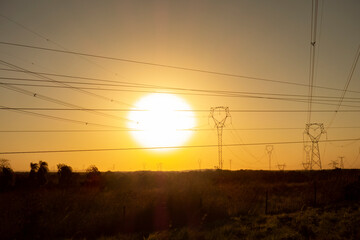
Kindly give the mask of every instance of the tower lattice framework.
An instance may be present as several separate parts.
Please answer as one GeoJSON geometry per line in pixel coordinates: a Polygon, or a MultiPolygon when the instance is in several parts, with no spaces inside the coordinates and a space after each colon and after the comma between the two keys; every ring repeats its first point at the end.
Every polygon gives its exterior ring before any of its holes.
{"type": "Polygon", "coordinates": [[[218,168],[221,169],[223,168],[222,151],[222,141],[223,129],[225,125],[227,118],[231,117],[230,112],[228,107],[220,106],[216,107],[213,107],[210,109],[210,113],[209,118],[210,116],[213,120],[217,129],[218,139],[218,168]]]}
{"type": "Polygon", "coordinates": [[[271,170],[271,162],[272,152],[274,148],[274,146],[272,145],[266,145],[266,151],[268,155],[269,163],[269,170],[271,170]]]}
{"type": "Polygon", "coordinates": [[[311,170],[315,167],[313,166],[318,166],[320,170],[321,169],[322,169],[320,152],[319,145],[319,141],[321,137],[321,135],[326,133],[325,129],[324,128],[323,123],[308,123],[310,124],[306,124],[305,130],[305,134],[310,138],[312,144],[311,147],[311,155],[309,169],[311,170]]]}
{"type": "Polygon", "coordinates": [[[304,149],[306,155],[305,162],[302,163],[305,170],[309,170],[310,168],[311,156],[310,158],[311,145],[306,145],[305,144],[304,149]]]}

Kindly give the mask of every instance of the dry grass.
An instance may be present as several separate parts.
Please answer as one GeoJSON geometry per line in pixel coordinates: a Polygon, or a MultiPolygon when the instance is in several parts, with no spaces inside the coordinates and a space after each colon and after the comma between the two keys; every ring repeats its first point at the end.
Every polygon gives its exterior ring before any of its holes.
{"type": "Polygon", "coordinates": [[[339,171],[326,171],[304,172],[300,171],[284,172],[249,171],[159,172],[103,173],[101,181],[94,185],[86,185],[84,174],[74,175],[72,184],[66,187],[58,185],[56,175],[49,176],[47,185],[39,187],[27,185],[27,174],[17,174],[17,183],[14,189],[0,193],[0,229],[1,239],[28,238],[48,239],[57,238],[83,239],[92,238],[117,239],[294,239],[316,238],[321,239],[355,239],[360,236],[355,224],[360,220],[358,200],[347,202],[344,196],[351,197],[352,188],[357,187],[360,170],[343,170],[339,171]],[[265,206],[266,192],[268,192],[268,215],[265,215],[265,206]],[[316,208],[313,208],[315,203],[314,194],[316,185],[316,208]],[[338,205],[345,202],[350,205],[338,205]]]}

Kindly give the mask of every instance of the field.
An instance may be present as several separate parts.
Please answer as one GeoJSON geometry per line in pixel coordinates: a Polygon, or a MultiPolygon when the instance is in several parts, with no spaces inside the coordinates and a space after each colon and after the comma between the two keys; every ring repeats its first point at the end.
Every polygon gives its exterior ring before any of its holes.
{"type": "Polygon", "coordinates": [[[89,175],[85,173],[72,173],[66,182],[59,181],[58,173],[48,173],[46,183],[41,185],[29,181],[29,173],[15,173],[16,181],[13,187],[0,191],[0,239],[7,239],[360,239],[360,178],[360,170],[337,170],[316,171],[214,171],[210,170],[185,172],[103,172],[97,178],[89,180],[89,175]]]}

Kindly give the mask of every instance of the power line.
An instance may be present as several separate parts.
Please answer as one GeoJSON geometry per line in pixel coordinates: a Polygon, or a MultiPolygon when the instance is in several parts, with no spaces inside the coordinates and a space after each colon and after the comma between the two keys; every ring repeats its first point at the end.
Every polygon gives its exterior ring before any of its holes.
{"type": "MultiPolygon", "coordinates": [[[[306,84],[297,83],[293,82],[283,81],[272,79],[248,76],[237,74],[221,72],[194,68],[178,66],[163,64],[144,61],[113,57],[98,55],[87,53],[78,52],[72,51],[61,50],[30,45],[15,43],[0,41],[0,44],[5,45],[17,47],[27,48],[48,51],[62,53],[77,55],[85,56],[104,59],[111,60],[126,62],[137,64],[147,65],[151,66],[167,68],[187,71],[203,73],[222,76],[250,79],[253,80],[284,84],[300,86],[308,87],[310,86],[306,84]]],[[[333,90],[335,89],[325,87],[317,86],[311,86],[326,89],[333,90]]]]}
{"type": "Polygon", "coordinates": [[[117,104],[122,104],[130,106],[132,106],[132,105],[112,99],[93,93],[70,85],[57,80],[55,80],[46,76],[44,76],[38,73],[30,71],[26,69],[10,63],[3,60],[0,60],[0,63],[11,68],[19,70],[24,72],[25,73],[48,80],[54,83],[56,83],[60,85],[66,86],[66,87],[79,92],[95,97],[100,98],[107,101],[114,102],[119,103],[117,104]]]}
{"type": "MultiPolygon", "coordinates": [[[[70,49],[68,49],[59,43],[54,41],[47,37],[29,28],[23,24],[19,23],[19,22],[12,19],[7,16],[0,14],[0,16],[4,18],[18,26],[35,35],[42,39],[43,39],[47,42],[49,42],[64,50],[68,51],[70,49]]],[[[115,74],[116,75],[118,74],[114,72],[113,72],[97,63],[90,60],[84,57],[80,56],[80,58],[81,58],[87,62],[100,68],[107,71],[115,74]]]]}
{"type": "MultiPolygon", "coordinates": [[[[1,87],[6,88],[13,91],[18,92],[22,94],[35,97],[42,100],[54,103],[68,107],[73,108],[81,108],[83,107],[63,101],[50,97],[40,94],[33,92],[17,87],[9,85],[4,84],[0,84],[1,87]]],[[[108,114],[96,112],[97,111],[88,111],[94,114],[100,115],[121,120],[131,121],[128,119],[108,114]]],[[[24,69],[19,67],[1,60],[0,61],[0,62],[6,65],[11,66],[15,68],[19,68],[23,70],[26,70],[24,69]]],[[[44,76],[38,75],[39,77],[43,77],[44,76]]],[[[49,78],[45,77],[44,78],[52,80],[49,78]]],[[[69,88],[75,88],[70,86],[69,86],[69,88]]]]}
{"type": "MultiPolygon", "coordinates": [[[[91,132],[108,132],[139,131],[147,131],[145,130],[126,128],[119,129],[115,128],[116,129],[104,129],[88,130],[90,129],[84,130],[77,129],[63,130],[65,129],[59,130],[52,129],[44,130],[0,130],[0,133],[72,133],[76,132],[80,133],[91,132]]],[[[303,128],[297,127],[291,127],[287,128],[286,127],[282,128],[224,128],[224,131],[275,131],[282,130],[286,131],[291,130],[303,130],[303,128]]],[[[214,131],[214,128],[189,128],[187,129],[176,129],[176,131],[214,131]]],[[[360,129],[360,126],[350,126],[348,127],[329,127],[332,129],[360,129]]]]}
{"type": "MultiPolygon", "coordinates": [[[[114,83],[127,84],[137,86],[166,89],[193,91],[217,92],[228,93],[242,93],[236,91],[216,90],[202,89],[180,88],[163,86],[147,84],[139,83],[132,83],[128,82],[111,80],[107,79],[78,76],[61,74],[49,73],[33,71],[24,71],[12,69],[0,68],[0,70],[4,71],[19,72],[28,72],[35,73],[47,76],[53,76],[60,77],[77,79],[92,80],[96,81],[114,83]]],[[[339,91],[343,92],[343,89],[329,87],[323,86],[313,85],[312,87],[326,90],[339,91]]],[[[284,83],[292,85],[308,87],[308,84],[295,83],[291,82],[284,82],[284,83]]],[[[360,91],[351,90],[347,90],[347,92],[358,93],[359,95],[360,91]]]]}
{"type": "MultiPolygon", "coordinates": [[[[134,92],[156,93],[173,94],[195,95],[200,96],[206,96],[229,97],[235,97],[244,98],[261,99],[272,100],[287,101],[303,103],[307,103],[307,100],[303,98],[287,97],[272,97],[266,96],[256,95],[252,93],[244,94],[207,94],[187,93],[183,93],[163,91],[158,91],[138,90],[126,89],[104,88],[79,87],[76,88],[81,89],[101,91],[111,91],[134,92]]],[[[34,84],[17,84],[0,82],[0,85],[13,86],[39,87],[56,88],[62,88],[64,89],[71,88],[73,87],[61,86],[44,85],[34,84]]],[[[332,102],[337,100],[325,99],[318,99],[312,103],[316,104],[325,105],[338,105],[334,103],[327,103],[332,102]]],[[[355,108],[360,107],[356,105],[343,105],[343,106],[355,108]]],[[[356,101],[349,101],[345,100],[345,102],[358,102],[356,101]]]]}
{"type": "Polygon", "coordinates": [[[337,114],[338,111],[339,113],[339,110],[343,102],[343,100],[348,89],[349,85],[351,81],[360,56],[360,43],[356,53],[354,60],[351,67],[349,75],[344,87],[338,104],[335,112],[328,126],[331,126],[333,122],[334,121],[337,114]]]}
{"type": "MultiPolygon", "coordinates": [[[[112,87],[140,88],[168,89],[172,90],[187,91],[195,91],[211,93],[218,93],[213,96],[224,96],[221,94],[247,94],[256,95],[254,94],[263,95],[277,96],[298,97],[308,97],[307,95],[295,94],[272,93],[262,92],[237,91],[232,91],[210,90],[198,89],[180,88],[168,87],[152,85],[142,85],[129,83],[125,83],[121,82],[121,84],[95,83],[89,82],[67,81],[58,81],[66,84],[74,84],[95,86],[103,87],[101,86],[112,87]]],[[[5,77],[0,77],[0,79],[19,82],[17,81],[34,82],[41,82],[50,83],[54,81],[38,79],[21,78],[5,77]]],[[[313,98],[318,98],[319,101],[323,99],[328,100],[334,99],[337,103],[340,97],[330,96],[324,96],[320,95],[318,96],[313,96],[313,98]]],[[[17,85],[25,86],[56,87],[60,86],[45,85],[27,84],[22,83],[18,84],[10,83],[4,83],[2,84],[17,85]]],[[[345,99],[360,100],[360,98],[351,97],[345,99]]],[[[175,94],[183,94],[181,93],[175,92],[175,94]]],[[[110,88],[105,90],[111,90],[110,88]]],[[[113,82],[119,82],[115,81],[110,81],[113,82]]]]}
{"type": "MultiPolygon", "coordinates": [[[[218,147],[218,145],[189,145],[187,146],[180,146],[158,147],[133,147],[121,148],[95,149],[97,148],[89,149],[73,149],[51,150],[47,150],[25,151],[14,151],[0,152],[0,154],[32,154],[37,153],[35,154],[50,153],[63,153],[80,152],[84,152],[107,151],[119,151],[140,150],[163,149],[180,149],[199,148],[203,148],[218,147]]],[[[224,144],[223,146],[231,147],[240,146],[255,146],[272,144],[273,145],[298,144],[302,144],[304,141],[290,141],[286,142],[285,141],[281,142],[275,142],[267,143],[269,142],[253,143],[231,144],[224,144]]],[[[324,140],[318,142],[336,142],[353,141],[355,140],[359,142],[360,138],[355,138],[353,139],[342,139],[324,140]]]]}
{"type": "MultiPolygon", "coordinates": [[[[50,108],[44,107],[46,108],[32,107],[0,107],[0,110],[20,110],[43,111],[92,111],[101,112],[105,111],[120,112],[150,112],[153,110],[145,109],[130,109],[108,108],[50,108]]],[[[244,109],[235,109],[230,112],[241,113],[275,113],[273,112],[282,113],[302,113],[310,111],[308,110],[297,110],[289,109],[281,110],[271,109],[273,110],[265,109],[254,110],[244,109]]],[[[191,109],[193,110],[185,109],[174,109],[173,112],[207,112],[210,110],[202,109],[191,109]]],[[[312,112],[328,113],[335,112],[337,111],[335,110],[316,110],[312,112]]],[[[338,110],[337,112],[360,112],[360,108],[359,110],[338,110]]]]}
{"type": "Polygon", "coordinates": [[[315,58],[316,42],[317,24],[318,4],[318,0],[312,0],[311,24],[310,45],[310,53],[309,82],[308,87],[309,85],[309,91],[308,96],[309,94],[308,103],[308,123],[312,122],[311,121],[312,104],[313,98],[312,100],[313,92],[314,79],[315,65],[315,58]]]}
{"type": "Polygon", "coordinates": [[[76,120],[60,117],[44,114],[37,113],[23,110],[19,109],[13,109],[8,107],[2,106],[0,106],[0,108],[4,110],[13,111],[19,113],[45,118],[54,120],[58,120],[68,122],[85,125],[91,125],[100,127],[117,128],[121,128],[119,127],[113,126],[88,122],[76,120]]]}

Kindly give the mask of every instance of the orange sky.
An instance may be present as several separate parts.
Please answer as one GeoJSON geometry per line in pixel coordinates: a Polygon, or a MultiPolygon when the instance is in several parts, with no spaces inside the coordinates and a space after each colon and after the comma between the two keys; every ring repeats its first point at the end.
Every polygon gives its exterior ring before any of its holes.
{"type": "MultiPolygon", "coordinates": [[[[38,75],[3,70],[19,67],[31,71],[168,87],[218,91],[218,90],[256,93],[257,98],[226,96],[207,96],[191,95],[189,91],[164,90],[182,98],[195,110],[208,110],[216,106],[229,106],[231,119],[226,126],[223,135],[223,144],[291,142],[303,140],[303,131],[308,116],[307,112],[231,112],[231,110],[307,110],[310,56],[311,1],[263,1],[89,1],[85,4],[72,1],[39,1],[35,4],[28,1],[1,1],[0,6],[0,42],[15,43],[54,49],[65,50],[138,61],[287,82],[305,85],[283,84],[251,78],[235,77],[112,60],[59,53],[0,44],[0,83],[60,85],[51,83],[19,81],[19,78],[45,80],[38,75]],[[269,99],[264,93],[273,94],[301,95],[302,102],[269,99]]],[[[360,42],[359,21],[360,1],[319,1],[314,85],[339,89],[338,91],[313,87],[313,96],[326,96],[328,105],[312,103],[311,122],[323,123],[328,127],[335,113],[316,112],[320,110],[335,110],[350,73],[360,42]]],[[[0,110],[0,152],[50,150],[141,148],[128,131],[74,132],[7,132],[3,131],[74,130],[112,130],[113,128],[80,124],[0,110]]],[[[70,164],[75,170],[81,170],[94,163],[102,170],[132,171],[146,169],[155,171],[162,162],[162,170],[180,170],[197,169],[201,159],[201,168],[213,168],[218,162],[217,147],[203,148],[187,148],[164,152],[141,150],[31,154],[0,154],[1,158],[9,159],[13,168],[18,171],[29,170],[29,163],[41,160],[48,162],[51,170],[55,170],[58,163],[70,164]]],[[[159,89],[134,87],[102,86],[113,90],[86,89],[87,93],[67,88],[54,88],[35,86],[15,86],[17,91],[0,86],[0,105],[8,107],[35,108],[72,108],[70,104],[85,108],[118,109],[131,109],[137,101],[146,95],[159,89]],[[26,89],[28,94],[21,93],[19,89],[26,89]]],[[[265,151],[265,145],[241,147],[223,147],[224,168],[228,168],[231,159],[233,169],[268,169],[268,161],[265,151]]],[[[320,143],[323,167],[329,169],[329,162],[345,155],[345,167],[360,167],[359,152],[359,141],[320,143]]],[[[128,111],[104,113],[118,116],[117,118],[81,111],[48,111],[33,112],[85,122],[128,128],[128,111]]],[[[359,112],[339,112],[327,133],[328,139],[346,139],[360,137],[359,112]]],[[[286,169],[301,169],[304,156],[303,144],[274,145],[271,168],[276,170],[278,164],[286,164],[286,169]]],[[[217,133],[208,117],[210,112],[194,112],[198,131],[194,131],[191,138],[183,144],[187,146],[217,145],[217,133]]],[[[357,110],[360,87],[360,73],[358,65],[352,76],[340,110],[357,110]]],[[[86,79],[47,76],[50,80],[83,82],[76,87],[94,87],[87,84],[96,82],[86,79]]]]}

